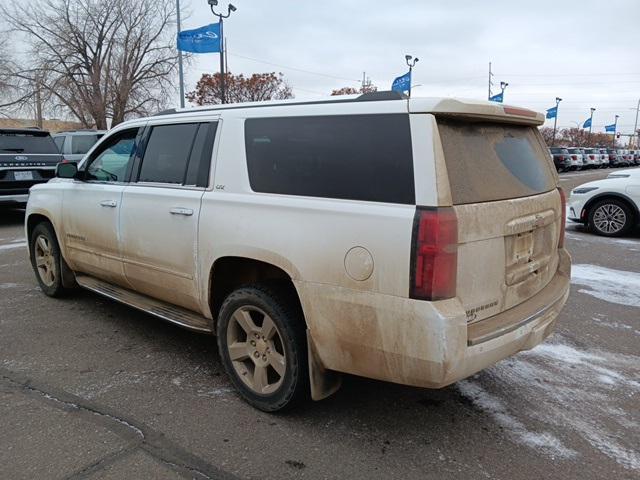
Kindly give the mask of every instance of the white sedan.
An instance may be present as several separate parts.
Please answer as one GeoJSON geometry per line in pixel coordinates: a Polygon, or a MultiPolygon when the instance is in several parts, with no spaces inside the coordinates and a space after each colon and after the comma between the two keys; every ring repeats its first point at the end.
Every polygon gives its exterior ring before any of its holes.
{"type": "Polygon", "coordinates": [[[568,204],[568,219],[572,221],[582,223],[588,226],[594,233],[605,236],[621,236],[630,232],[634,227],[640,223],[640,169],[632,169],[613,172],[605,179],[586,183],[572,190],[568,204]]]}

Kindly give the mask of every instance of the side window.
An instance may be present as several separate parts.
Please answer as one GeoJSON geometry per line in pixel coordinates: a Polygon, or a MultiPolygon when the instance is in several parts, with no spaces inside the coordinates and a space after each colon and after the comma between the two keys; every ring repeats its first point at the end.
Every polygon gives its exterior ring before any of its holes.
{"type": "Polygon", "coordinates": [[[136,138],[139,128],[135,128],[122,131],[115,134],[104,142],[100,146],[93,154],[86,169],[85,179],[104,182],[121,182],[125,181],[128,168],[134,156],[136,144],[136,138]]]}
{"type": "Polygon", "coordinates": [[[64,144],[65,136],[58,136],[54,138],[54,142],[60,152],[64,154],[65,153],[63,149],[64,144]]]}
{"type": "Polygon", "coordinates": [[[151,131],[142,162],[138,179],[139,182],[147,182],[177,184],[183,184],[192,147],[199,126],[196,122],[189,124],[178,124],[154,126],[151,131]]]}
{"type": "Polygon", "coordinates": [[[245,124],[245,143],[250,184],[253,190],[259,192],[319,197],[410,204],[415,202],[412,148],[408,114],[382,114],[378,115],[363,115],[246,119],[245,124]]]}
{"type": "Polygon", "coordinates": [[[71,137],[71,154],[83,154],[87,153],[92,146],[96,143],[98,139],[98,135],[77,135],[71,137]]]}
{"type": "Polygon", "coordinates": [[[191,153],[184,184],[190,186],[207,187],[209,182],[209,175],[212,158],[212,153],[213,145],[217,128],[217,123],[204,123],[199,126],[194,142],[191,153]]]}

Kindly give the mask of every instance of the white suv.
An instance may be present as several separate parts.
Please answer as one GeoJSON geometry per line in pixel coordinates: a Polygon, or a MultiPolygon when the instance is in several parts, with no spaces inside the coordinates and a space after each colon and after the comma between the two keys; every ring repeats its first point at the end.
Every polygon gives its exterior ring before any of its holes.
{"type": "Polygon", "coordinates": [[[31,260],[43,292],[55,297],[78,285],[193,330],[217,334],[220,356],[233,383],[250,404],[267,411],[279,410],[309,396],[318,401],[339,388],[341,372],[422,387],[439,388],[468,376],[516,352],[533,347],[549,335],[569,292],[570,260],[564,247],[564,196],[557,186],[557,175],[538,130],[545,117],[532,111],[487,102],[418,98],[407,99],[386,92],[319,102],[271,102],[171,111],[116,126],[87,155],[81,164],[60,163],[56,179],[32,189],[25,220],[31,260]]]}

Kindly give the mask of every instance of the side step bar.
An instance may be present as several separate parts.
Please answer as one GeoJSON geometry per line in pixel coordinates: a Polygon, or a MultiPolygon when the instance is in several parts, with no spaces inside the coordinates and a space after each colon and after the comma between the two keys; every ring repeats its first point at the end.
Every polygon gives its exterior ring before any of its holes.
{"type": "Polygon", "coordinates": [[[130,306],[167,321],[188,329],[200,332],[213,333],[210,320],[189,310],[160,301],[118,286],[113,285],[103,281],[87,275],[77,274],[76,281],[81,287],[130,306]]]}

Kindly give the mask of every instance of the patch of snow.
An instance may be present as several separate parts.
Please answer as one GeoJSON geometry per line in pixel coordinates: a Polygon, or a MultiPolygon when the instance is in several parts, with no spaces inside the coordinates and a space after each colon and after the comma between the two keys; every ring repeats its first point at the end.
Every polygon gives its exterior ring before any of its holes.
{"type": "Polygon", "coordinates": [[[5,289],[10,289],[18,287],[19,285],[15,283],[4,283],[0,284],[0,290],[5,289]]]}
{"type": "Polygon", "coordinates": [[[583,264],[577,264],[572,266],[571,278],[573,283],[589,287],[589,289],[580,289],[579,292],[584,293],[605,301],[629,306],[640,307],[640,273],[628,271],[612,269],[595,265],[583,264]]]}
{"type": "Polygon", "coordinates": [[[557,432],[566,433],[568,439],[575,435],[626,469],[640,471],[640,443],[639,438],[640,410],[629,409],[629,404],[637,401],[640,390],[640,356],[617,354],[601,350],[584,350],[561,340],[542,344],[532,350],[520,353],[469,379],[457,384],[461,393],[489,415],[513,437],[515,441],[551,456],[566,458],[578,454],[562,435],[560,440],[557,432]]]}
{"type": "Polygon", "coordinates": [[[519,420],[509,413],[508,407],[497,397],[489,393],[478,384],[469,380],[464,380],[456,384],[460,393],[470,400],[478,407],[484,411],[488,412],[496,421],[502,427],[513,435],[521,442],[533,448],[538,449],[554,456],[558,456],[564,458],[568,458],[576,456],[577,452],[564,446],[554,435],[548,432],[541,432],[539,433],[531,431],[519,420]]]}
{"type": "Polygon", "coordinates": [[[28,245],[26,242],[20,242],[18,243],[12,243],[0,245],[0,250],[8,250],[20,248],[24,248],[28,245]]]}

